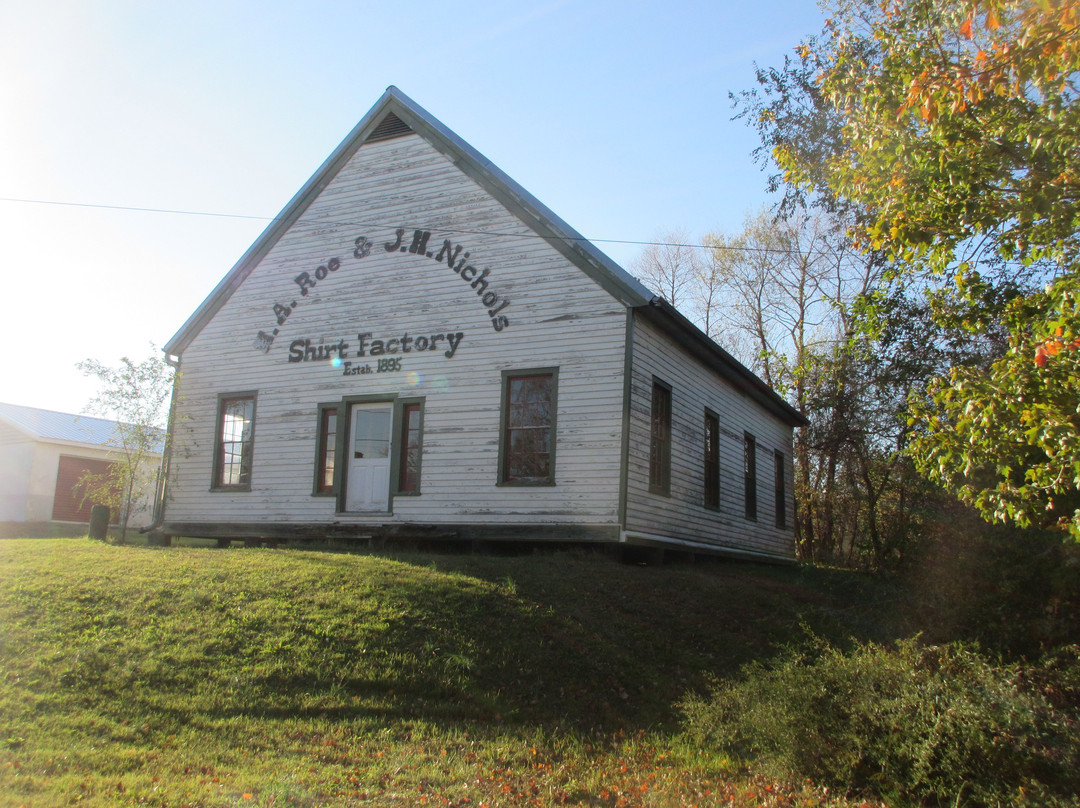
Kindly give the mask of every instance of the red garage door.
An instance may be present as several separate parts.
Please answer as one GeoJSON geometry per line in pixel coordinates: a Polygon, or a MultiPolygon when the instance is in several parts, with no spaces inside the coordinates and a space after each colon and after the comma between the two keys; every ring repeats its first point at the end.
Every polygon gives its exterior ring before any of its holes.
{"type": "MultiPolygon", "coordinates": [[[[89,522],[92,504],[96,504],[88,498],[83,502],[84,495],[82,489],[76,487],[80,479],[87,473],[98,475],[105,474],[114,463],[110,461],[64,456],[60,456],[52,516],[57,521],[89,522]]],[[[113,513],[111,521],[116,522],[118,514],[113,513]]]]}

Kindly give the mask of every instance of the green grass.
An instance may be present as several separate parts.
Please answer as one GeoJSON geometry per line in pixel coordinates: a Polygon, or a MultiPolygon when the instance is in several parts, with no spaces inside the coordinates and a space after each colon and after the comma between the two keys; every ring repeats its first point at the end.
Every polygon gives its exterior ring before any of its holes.
{"type": "Polygon", "coordinates": [[[80,539],[0,541],[0,805],[253,805],[686,806],[822,804],[832,799],[809,783],[794,788],[756,776],[690,743],[681,732],[678,703],[736,675],[745,662],[768,660],[811,630],[821,637],[886,640],[911,632],[913,615],[899,590],[850,573],[741,564],[651,567],[623,566],[603,557],[571,552],[513,557],[413,555],[384,556],[284,550],[117,547],[80,539]]]}

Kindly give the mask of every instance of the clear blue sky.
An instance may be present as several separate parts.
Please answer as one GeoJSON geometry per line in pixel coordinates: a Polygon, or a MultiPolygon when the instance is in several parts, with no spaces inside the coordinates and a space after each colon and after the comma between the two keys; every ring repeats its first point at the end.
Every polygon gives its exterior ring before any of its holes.
{"type": "MultiPolygon", "coordinates": [[[[820,30],[824,16],[811,0],[714,3],[569,0],[535,4],[500,2],[274,2],[99,0],[0,0],[0,197],[273,217],[391,84],[395,84],[590,239],[647,240],[666,228],[683,227],[693,236],[738,229],[744,214],[765,204],[764,176],[749,158],[756,139],[745,123],[733,121],[728,93],[753,86],[753,64],[777,65],[803,38],[820,30]]],[[[140,359],[169,339],[267,224],[263,221],[0,201],[0,401],[79,413],[95,389],[73,366],[86,357],[113,364],[124,354],[140,359]]],[[[626,268],[641,248],[599,243],[626,268]]]]}

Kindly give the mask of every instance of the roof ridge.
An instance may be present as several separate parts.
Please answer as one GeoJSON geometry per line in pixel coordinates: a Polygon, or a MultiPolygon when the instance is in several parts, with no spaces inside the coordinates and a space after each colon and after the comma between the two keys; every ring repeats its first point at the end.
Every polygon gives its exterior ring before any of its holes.
{"type": "Polygon", "coordinates": [[[454,164],[491,194],[513,214],[626,306],[644,305],[652,296],[644,286],[468,143],[396,87],[390,85],[373,107],[369,110],[247,250],[163,348],[170,355],[180,355],[232,294],[369,138],[388,114],[392,113],[434,148],[452,158],[454,164]]]}

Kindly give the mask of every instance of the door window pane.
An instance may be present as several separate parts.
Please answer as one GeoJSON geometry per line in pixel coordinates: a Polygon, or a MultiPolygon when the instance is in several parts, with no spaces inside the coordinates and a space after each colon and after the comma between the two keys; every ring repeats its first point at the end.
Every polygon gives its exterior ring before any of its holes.
{"type": "Polygon", "coordinates": [[[353,457],[357,459],[380,459],[389,457],[391,410],[387,409],[364,409],[356,408],[354,412],[353,438],[352,443],[353,457]]]}

